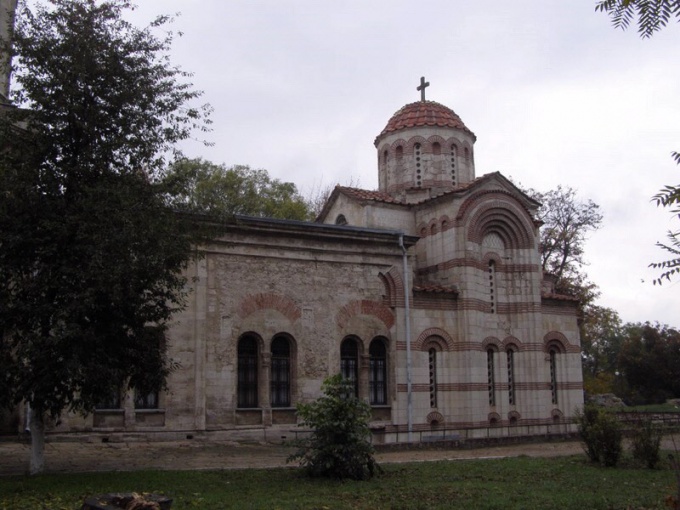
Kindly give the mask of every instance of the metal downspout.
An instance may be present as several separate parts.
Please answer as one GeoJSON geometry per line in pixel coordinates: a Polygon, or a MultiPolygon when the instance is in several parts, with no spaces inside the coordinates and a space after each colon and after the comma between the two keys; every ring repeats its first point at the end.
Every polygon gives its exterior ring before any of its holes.
{"type": "Polygon", "coordinates": [[[407,360],[406,364],[407,386],[407,419],[408,443],[412,443],[413,415],[412,388],[412,371],[411,348],[410,313],[408,260],[407,251],[403,242],[403,232],[399,237],[399,246],[401,247],[403,255],[403,273],[404,287],[405,309],[406,348],[406,352],[407,360]]]}

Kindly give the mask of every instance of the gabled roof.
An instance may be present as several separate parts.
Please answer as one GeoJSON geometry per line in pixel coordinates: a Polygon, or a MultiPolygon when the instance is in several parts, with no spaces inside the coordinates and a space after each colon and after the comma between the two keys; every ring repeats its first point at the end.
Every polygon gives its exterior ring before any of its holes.
{"type": "Polygon", "coordinates": [[[541,204],[529,196],[508,179],[499,172],[493,172],[477,178],[471,181],[457,186],[436,196],[424,199],[418,202],[408,203],[385,192],[346,187],[337,185],[327,200],[321,212],[317,217],[317,221],[322,221],[326,216],[331,206],[340,194],[341,194],[358,201],[365,201],[402,206],[417,206],[426,204],[443,198],[462,194],[487,182],[495,179],[499,181],[521,197],[521,201],[524,202],[525,207],[539,207],[541,204]]]}

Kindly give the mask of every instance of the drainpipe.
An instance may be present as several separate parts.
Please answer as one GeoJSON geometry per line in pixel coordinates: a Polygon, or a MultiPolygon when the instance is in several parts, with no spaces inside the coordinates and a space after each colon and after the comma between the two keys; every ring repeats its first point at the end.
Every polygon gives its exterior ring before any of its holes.
{"type": "Polygon", "coordinates": [[[403,242],[403,232],[399,236],[399,246],[401,247],[403,255],[403,271],[405,302],[406,357],[407,356],[406,370],[407,378],[407,414],[408,442],[412,443],[413,415],[412,388],[412,373],[411,350],[410,312],[408,260],[407,251],[403,242]]]}

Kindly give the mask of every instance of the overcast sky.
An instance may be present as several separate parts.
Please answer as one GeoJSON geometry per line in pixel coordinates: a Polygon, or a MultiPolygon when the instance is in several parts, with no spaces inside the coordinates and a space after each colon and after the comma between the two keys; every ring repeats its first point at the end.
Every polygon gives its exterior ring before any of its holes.
{"type": "Polygon", "coordinates": [[[672,150],[680,150],[680,27],[677,23],[643,42],[634,31],[613,30],[606,15],[594,12],[595,0],[423,0],[413,1],[391,0],[140,0],[132,19],[139,25],[160,13],[181,13],[173,27],[185,34],[173,44],[172,61],[194,74],[193,82],[214,109],[213,148],[188,143],[186,154],[229,165],[244,164],[268,170],[271,176],[295,183],[304,194],[316,186],[353,183],[372,190],[378,187],[374,138],[402,105],[420,99],[416,87],[422,75],[430,82],[427,98],[450,106],[476,135],[476,175],[499,171],[525,186],[547,191],[560,184],[577,189],[580,197],[600,204],[605,224],[587,243],[588,274],[603,292],[599,304],[616,309],[624,321],[658,321],[680,327],[680,283],[652,286],[654,274],[646,265],[665,256],[655,245],[673,225],[670,214],[651,203],[650,198],[664,184],[680,182],[680,170],[669,157],[672,150]]]}

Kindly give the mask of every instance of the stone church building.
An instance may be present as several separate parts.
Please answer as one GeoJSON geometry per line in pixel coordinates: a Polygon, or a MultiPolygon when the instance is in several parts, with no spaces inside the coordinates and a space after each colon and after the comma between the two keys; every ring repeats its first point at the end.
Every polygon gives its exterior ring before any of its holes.
{"type": "Polygon", "coordinates": [[[488,437],[558,433],[571,430],[570,418],[583,401],[577,303],[573,298],[553,293],[550,278],[541,272],[537,204],[498,172],[476,177],[474,146],[476,136],[449,107],[425,99],[423,87],[421,100],[401,107],[376,137],[378,191],[336,186],[315,223],[237,216],[222,236],[202,248],[205,255],[187,274],[193,282],[189,304],[169,331],[169,354],[182,367],[169,377],[169,391],[158,395],[120,395],[88,417],[67,416],[53,432],[169,438],[207,435],[224,438],[278,439],[293,436],[296,425],[295,405],[318,398],[323,378],[340,372],[353,382],[357,396],[371,405],[374,442],[428,441],[436,437],[488,437]]]}
{"type": "MultiPolygon", "coordinates": [[[[559,433],[571,430],[570,417],[584,403],[576,300],[554,293],[549,276],[543,274],[539,252],[538,204],[498,172],[476,176],[474,144],[477,137],[451,108],[424,98],[427,84],[421,78],[421,100],[401,107],[387,122],[374,141],[377,154],[378,191],[336,186],[315,223],[238,216],[225,227],[224,235],[201,247],[204,256],[187,271],[191,287],[187,309],[177,315],[168,335],[169,356],[181,366],[169,376],[167,393],[116,396],[87,418],[68,414],[49,433],[81,436],[171,439],[209,436],[214,438],[276,440],[296,434],[296,404],[318,398],[323,379],[339,372],[352,381],[357,396],[371,405],[374,442],[427,441],[437,437],[489,437],[559,433]]],[[[13,433],[24,429],[24,411],[0,417],[0,432],[13,433]]],[[[8,75],[0,71],[0,94],[8,96],[8,75]]],[[[0,0],[5,12],[16,0],[0,0]]]]}

